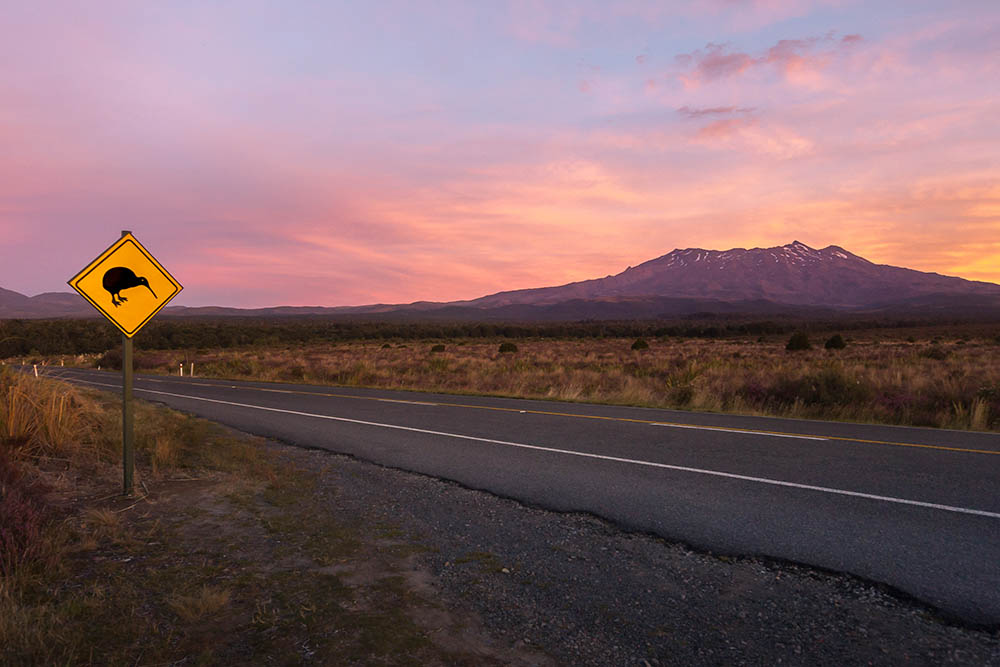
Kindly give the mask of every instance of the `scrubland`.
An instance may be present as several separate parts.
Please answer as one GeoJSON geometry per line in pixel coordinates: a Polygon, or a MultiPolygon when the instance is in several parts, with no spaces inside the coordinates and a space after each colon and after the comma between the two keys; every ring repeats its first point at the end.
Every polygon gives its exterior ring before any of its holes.
{"type": "Polygon", "coordinates": [[[187,351],[142,351],[136,359],[140,371],[177,373],[180,362],[201,376],[509,396],[791,417],[984,430],[1000,430],[1000,337],[887,337],[880,332],[849,338],[845,349],[824,349],[826,335],[813,335],[811,350],[786,351],[787,336],[761,339],[650,338],[647,349],[633,350],[634,338],[537,339],[517,340],[515,352],[499,352],[504,339],[443,339],[338,343],[187,351]]]}

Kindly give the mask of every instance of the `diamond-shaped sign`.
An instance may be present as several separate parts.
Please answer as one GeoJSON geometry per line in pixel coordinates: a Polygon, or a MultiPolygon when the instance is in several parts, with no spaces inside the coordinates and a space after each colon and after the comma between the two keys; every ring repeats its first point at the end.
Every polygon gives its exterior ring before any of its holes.
{"type": "Polygon", "coordinates": [[[132,337],[183,288],[134,237],[128,232],[75,276],[68,283],[126,335],[132,337]]]}

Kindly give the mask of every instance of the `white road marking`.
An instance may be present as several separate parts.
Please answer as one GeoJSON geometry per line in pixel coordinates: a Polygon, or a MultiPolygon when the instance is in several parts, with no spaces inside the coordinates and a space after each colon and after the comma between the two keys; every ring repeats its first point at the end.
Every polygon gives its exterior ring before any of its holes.
{"type": "MultiPolygon", "coordinates": [[[[791,482],[704,469],[554,448],[446,432],[311,413],[166,392],[147,389],[134,388],[134,390],[153,394],[286,414],[413,432],[500,445],[545,452],[686,472],[792,488],[815,491],[830,494],[862,498],[898,504],[922,507],[956,513],[982,516],[1000,520],[1000,513],[907,499],[791,482]]],[[[83,383],[120,389],[117,385],[78,380],[83,383]]]]}
{"type": "Polygon", "coordinates": [[[652,423],[651,426],[658,426],[689,429],[717,431],[755,435],[792,438],[823,441],[827,441],[829,438],[768,432],[752,430],[736,429],[695,425],[687,425],[667,423],[652,423]]]}

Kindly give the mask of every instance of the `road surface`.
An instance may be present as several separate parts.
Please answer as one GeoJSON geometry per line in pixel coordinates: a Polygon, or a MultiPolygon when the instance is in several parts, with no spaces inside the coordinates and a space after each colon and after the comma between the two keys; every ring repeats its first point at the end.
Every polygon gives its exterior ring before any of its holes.
{"type": "MultiPolygon", "coordinates": [[[[626,527],[721,554],[765,556],[793,561],[883,582],[966,622],[1000,628],[1000,438],[997,434],[698,413],[666,410],[352,388],[136,375],[134,395],[252,433],[303,446],[321,448],[389,466],[439,477],[552,510],[592,513],[626,527]]],[[[45,366],[43,374],[110,391],[120,391],[121,374],[45,366]]]]}

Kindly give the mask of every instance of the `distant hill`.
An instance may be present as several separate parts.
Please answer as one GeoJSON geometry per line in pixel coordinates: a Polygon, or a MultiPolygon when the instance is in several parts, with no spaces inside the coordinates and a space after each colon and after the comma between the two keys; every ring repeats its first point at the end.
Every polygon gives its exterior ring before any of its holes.
{"type": "Polygon", "coordinates": [[[31,297],[9,290],[0,288],[0,319],[26,319],[72,317],[85,317],[97,314],[91,305],[75,293],[44,293],[31,297]]]}
{"type": "MultiPolygon", "coordinates": [[[[720,251],[696,248],[678,249],[614,275],[557,286],[501,292],[471,300],[442,303],[382,304],[354,307],[281,307],[250,309],[219,307],[167,307],[163,315],[223,317],[358,316],[396,319],[507,320],[511,321],[609,319],[656,319],[708,313],[725,314],[815,316],[849,313],[1000,317],[1000,285],[873,263],[836,245],[817,250],[797,241],[784,246],[720,251]]],[[[0,288],[0,319],[92,316],[95,311],[74,293],[50,293],[29,297],[0,288]]]]}

